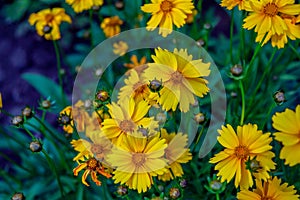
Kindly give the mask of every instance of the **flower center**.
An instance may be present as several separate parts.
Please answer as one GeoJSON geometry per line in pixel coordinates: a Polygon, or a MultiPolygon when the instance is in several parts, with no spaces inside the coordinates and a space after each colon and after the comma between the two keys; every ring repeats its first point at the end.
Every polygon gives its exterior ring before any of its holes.
{"type": "Polygon", "coordinates": [[[133,85],[133,89],[136,95],[137,94],[143,94],[145,91],[147,87],[147,85],[142,83],[143,82],[137,82],[137,83],[133,85]]]}
{"type": "Polygon", "coordinates": [[[262,197],[261,200],[273,200],[273,198],[271,197],[262,197]]]}
{"type": "Polygon", "coordinates": [[[264,5],[264,13],[269,16],[273,17],[273,16],[277,15],[278,11],[278,6],[276,4],[272,3],[268,3],[265,7],[264,5]]]}
{"type": "Polygon", "coordinates": [[[247,147],[245,146],[239,146],[235,148],[235,153],[236,157],[240,158],[238,159],[246,160],[249,155],[249,151],[247,147]]]}
{"type": "Polygon", "coordinates": [[[47,14],[45,17],[45,21],[46,19],[47,24],[53,21],[54,19],[54,15],[51,14],[47,14]]]}
{"type": "Polygon", "coordinates": [[[161,10],[164,12],[170,12],[172,10],[173,6],[173,5],[170,1],[166,0],[162,2],[161,5],[161,10]]]}
{"type": "Polygon", "coordinates": [[[96,170],[96,169],[98,166],[98,162],[95,158],[91,158],[91,159],[87,161],[87,167],[91,170],[96,170]]]}
{"type": "Polygon", "coordinates": [[[121,130],[125,132],[133,132],[135,127],[135,125],[132,121],[128,120],[123,120],[125,121],[121,121],[119,125],[121,130]]]}
{"type": "Polygon", "coordinates": [[[171,81],[175,84],[179,84],[183,82],[182,81],[183,77],[181,73],[177,71],[173,72],[175,73],[172,73],[171,77],[171,81]]]}
{"type": "Polygon", "coordinates": [[[137,166],[142,166],[145,162],[146,161],[145,154],[141,153],[136,153],[132,155],[132,162],[137,166]]]}

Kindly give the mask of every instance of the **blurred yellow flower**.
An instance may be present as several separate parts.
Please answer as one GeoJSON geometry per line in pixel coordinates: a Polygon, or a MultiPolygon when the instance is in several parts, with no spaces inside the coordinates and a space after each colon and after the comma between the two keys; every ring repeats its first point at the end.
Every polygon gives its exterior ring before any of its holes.
{"type": "Polygon", "coordinates": [[[147,26],[147,30],[153,31],[158,26],[160,27],[159,32],[163,37],[165,37],[171,33],[173,29],[173,23],[176,27],[180,28],[186,23],[185,19],[187,18],[187,14],[192,14],[192,10],[194,6],[191,0],[151,0],[151,3],[143,5],[141,8],[141,10],[147,13],[151,13],[152,16],[150,20],[148,21],[147,26]]]}
{"type": "Polygon", "coordinates": [[[163,174],[158,176],[158,179],[164,181],[168,181],[172,179],[174,179],[174,177],[180,177],[184,174],[182,168],[181,163],[186,163],[190,160],[192,159],[192,155],[187,147],[188,143],[188,138],[186,134],[178,133],[174,133],[168,134],[166,130],[162,128],[161,133],[161,138],[166,139],[166,144],[167,142],[168,146],[165,150],[165,157],[167,160],[167,171],[163,174]]]}
{"type": "Polygon", "coordinates": [[[72,7],[76,13],[79,13],[85,10],[88,10],[94,6],[99,6],[103,5],[103,0],[66,0],[66,3],[72,6],[72,7]]]}
{"type": "Polygon", "coordinates": [[[125,55],[128,49],[128,45],[127,43],[123,41],[119,41],[119,42],[113,44],[113,49],[114,47],[113,52],[114,54],[122,56],[125,55]]]}
{"type": "Polygon", "coordinates": [[[0,94],[0,109],[3,107],[2,98],[1,92],[0,94]]]}
{"type": "Polygon", "coordinates": [[[63,124],[63,129],[66,133],[71,134],[73,133],[74,129],[74,123],[73,118],[71,113],[72,111],[72,107],[70,106],[68,106],[62,110],[59,114],[58,121],[62,126],[63,124]]]}
{"type": "Polygon", "coordinates": [[[238,9],[241,10],[246,10],[250,9],[250,4],[248,3],[252,0],[222,0],[220,5],[223,7],[225,7],[229,10],[231,10],[236,6],[238,6],[238,9]]]}
{"type": "Polygon", "coordinates": [[[70,16],[66,14],[64,9],[62,8],[54,8],[52,9],[45,9],[36,13],[32,13],[30,16],[28,22],[29,20],[30,25],[35,25],[38,35],[43,36],[48,40],[57,40],[61,38],[59,27],[60,24],[64,21],[70,23],[72,22],[70,16]]]}
{"type": "Polygon", "coordinates": [[[273,125],[274,128],[280,132],[278,132],[274,133],[275,139],[278,141],[282,142],[283,146],[280,152],[280,157],[281,159],[285,159],[285,164],[288,165],[293,166],[300,163],[300,158],[299,154],[300,150],[300,105],[298,105],[295,111],[289,110],[291,109],[287,109],[283,112],[279,113],[278,112],[272,117],[273,125]]]}
{"type": "Polygon", "coordinates": [[[124,24],[123,23],[123,22],[118,16],[114,16],[112,17],[104,18],[100,26],[103,30],[104,33],[106,37],[111,37],[115,35],[120,33],[121,30],[120,25],[124,24]]]}
{"type": "MultiPolygon", "coordinates": [[[[248,11],[250,12],[249,16],[244,19],[243,27],[248,30],[253,29],[257,34],[256,42],[262,42],[262,46],[269,41],[273,35],[281,36],[284,34],[289,34],[286,32],[294,31],[294,29],[289,29],[287,23],[282,16],[290,15],[291,16],[300,14],[300,5],[298,4],[294,5],[295,1],[293,0],[289,1],[283,0],[276,0],[278,1],[270,0],[261,1],[257,0],[250,0],[250,7],[248,11]]],[[[279,39],[275,37],[273,40],[273,46],[277,45],[275,41],[279,39]]],[[[299,30],[296,30],[297,34],[299,34],[299,30]]],[[[277,46],[282,46],[281,44],[277,46]]]]}
{"type": "Polygon", "coordinates": [[[254,175],[257,179],[261,179],[265,180],[270,177],[268,173],[271,169],[275,169],[275,164],[271,159],[276,155],[270,151],[272,147],[270,144],[272,140],[269,133],[264,133],[260,130],[257,130],[257,125],[250,124],[237,127],[237,134],[234,130],[231,125],[228,124],[227,127],[222,126],[222,130],[218,130],[220,136],[218,136],[218,140],[221,145],[225,147],[223,151],[217,154],[212,158],[210,159],[210,163],[219,163],[215,166],[215,170],[219,171],[217,175],[219,177],[221,177],[221,182],[228,181],[226,182],[230,182],[235,175],[235,187],[248,188],[253,186],[253,180],[252,175],[254,175]],[[250,170],[246,170],[246,162],[249,160],[256,160],[258,165],[257,169],[251,174],[250,170]]]}
{"type": "Polygon", "coordinates": [[[85,170],[82,176],[82,183],[87,186],[89,186],[89,185],[86,181],[87,176],[90,174],[92,179],[98,186],[102,183],[98,180],[97,175],[100,174],[105,177],[108,178],[112,177],[111,176],[100,162],[94,158],[90,158],[90,159],[84,162],[85,163],[80,163],[77,167],[73,169],[74,176],[78,176],[78,174],[81,170],[85,169],[85,170]]]}
{"type": "Polygon", "coordinates": [[[127,135],[124,139],[120,147],[113,148],[113,152],[108,157],[108,161],[116,168],[113,173],[114,175],[112,179],[114,179],[116,183],[125,184],[131,189],[137,190],[138,193],[145,192],[150,188],[153,183],[152,177],[158,175],[163,174],[165,170],[166,162],[163,158],[166,147],[165,140],[157,137],[150,139],[146,137],[139,137],[127,135]]]}
{"type": "Polygon", "coordinates": [[[199,12],[195,9],[193,9],[192,12],[193,13],[187,14],[187,18],[185,20],[187,24],[190,24],[194,22],[194,19],[195,17],[198,13],[199,12]]]}
{"type": "Polygon", "coordinates": [[[298,192],[294,189],[294,186],[289,186],[289,188],[287,183],[285,183],[281,184],[281,180],[276,177],[272,178],[271,178],[266,181],[262,182],[261,180],[256,179],[256,188],[252,190],[254,191],[246,190],[241,190],[237,195],[237,199],[240,200],[299,200],[299,195],[295,194],[298,192]]]}
{"type": "MultiPolygon", "coordinates": [[[[132,63],[125,63],[124,66],[130,69],[134,69],[138,74],[141,74],[143,71],[147,66],[145,65],[147,61],[145,56],[143,56],[140,60],[139,62],[138,59],[136,55],[132,55],[130,59],[132,63]]],[[[128,73],[125,74],[129,75],[129,71],[128,73]]]]}
{"type": "Polygon", "coordinates": [[[180,111],[186,112],[189,110],[189,106],[195,102],[194,94],[197,96],[202,97],[209,92],[209,88],[207,86],[208,81],[201,77],[207,76],[211,73],[209,69],[210,63],[203,63],[201,59],[196,60],[192,60],[192,55],[188,55],[187,50],[182,49],[178,50],[175,48],[173,53],[163,49],[159,48],[154,50],[156,55],[151,55],[154,62],[148,64],[149,67],[144,71],[144,75],[147,80],[157,80],[162,81],[163,88],[159,91],[160,97],[157,102],[162,105],[163,109],[168,110],[172,109],[174,111],[176,110],[178,103],[180,111]]]}

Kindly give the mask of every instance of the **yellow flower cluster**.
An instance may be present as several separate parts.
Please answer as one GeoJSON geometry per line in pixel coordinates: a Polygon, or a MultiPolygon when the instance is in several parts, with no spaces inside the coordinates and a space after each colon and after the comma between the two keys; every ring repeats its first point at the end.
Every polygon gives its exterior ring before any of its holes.
{"type": "Polygon", "coordinates": [[[94,6],[101,6],[103,4],[103,0],[66,0],[66,4],[67,3],[72,6],[72,7],[76,13],[79,13],[85,10],[89,10],[90,9],[94,6]]]}

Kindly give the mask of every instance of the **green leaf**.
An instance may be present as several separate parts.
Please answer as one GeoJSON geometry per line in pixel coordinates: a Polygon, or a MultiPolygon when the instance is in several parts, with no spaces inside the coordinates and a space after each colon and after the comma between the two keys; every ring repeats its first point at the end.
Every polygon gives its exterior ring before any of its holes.
{"type": "Polygon", "coordinates": [[[2,10],[2,14],[6,19],[6,20],[10,22],[14,22],[20,20],[24,15],[28,8],[30,4],[30,0],[18,0],[11,4],[4,6],[2,10]]]}
{"type": "Polygon", "coordinates": [[[52,80],[42,75],[41,75],[34,73],[23,73],[21,77],[25,80],[32,86],[45,98],[49,97],[49,96],[56,101],[57,105],[55,106],[60,110],[61,110],[66,106],[65,103],[67,98],[66,97],[64,93],[62,96],[60,86],[52,80]]]}

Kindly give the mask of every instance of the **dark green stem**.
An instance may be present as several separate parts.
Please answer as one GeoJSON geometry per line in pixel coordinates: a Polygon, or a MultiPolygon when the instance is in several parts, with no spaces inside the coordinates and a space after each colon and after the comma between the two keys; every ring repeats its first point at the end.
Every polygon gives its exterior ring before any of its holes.
{"type": "Polygon", "coordinates": [[[220,198],[219,193],[216,193],[216,200],[220,200],[220,198]]]}
{"type": "Polygon", "coordinates": [[[269,119],[269,117],[274,108],[275,108],[276,104],[274,101],[269,108],[268,112],[267,113],[266,118],[265,118],[261,127],[263,131],[265,125],[269,119]]]}
{"type": "Polygon", "coordinates": [[[300,55],[296,48],[289,42],[288,43],[288,44],[291,49],[295,54],[300,61],[300,55]]]}
{"type": "Polygon", "coordinates": [[[233,54],[233,39],[234,23],[234,8],[231,12],[231,16],[230,29],[230,54],[231,64],[236,64],[234,63],[233,54]]]}
{"type": "Polygon", "coordinates": [[[244,121],[245,113],[245,94],[243,85],[242,80],[239,80],[239,87],[241,92],[242,104],[242,108],[240,121],[240,125],[243,125],[244,121]]]}
{"type": "Polygon", "coordinates": [[[57,72],[59,81],[59,85],[61,90],[61,97],[63,100],[64,105],[63,105],[64,107],[66,103],[64,97],[63,83],[62,74],[61,62],[60,53],[59,49],[58,44],[54,39],[53,42],[53,43],[55,51],[57,64],[57,72]]]}

